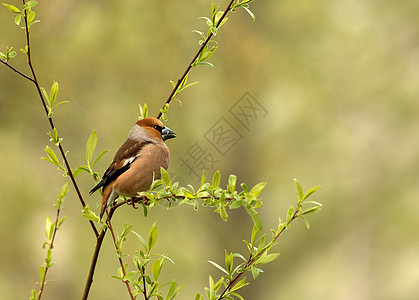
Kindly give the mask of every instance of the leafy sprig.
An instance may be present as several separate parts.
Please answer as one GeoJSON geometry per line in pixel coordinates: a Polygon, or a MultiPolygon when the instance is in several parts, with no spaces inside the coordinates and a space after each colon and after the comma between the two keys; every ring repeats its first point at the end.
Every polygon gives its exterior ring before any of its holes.
{"type": "Polygon", "coordinates": [[[212,37],[217,35],[220,27],[229,19],[226,17],[229,12],[234,12],[239,8],[243,8],[249,13],[253,20],[255,19],[255,15],[250,11],[249,4],[254,0],[231,0],[224,11],[219,10],[219,6],[212,2],[210,18],[205,16],[199,18],[206,21],[206,25],[209,27],[206,33],[199,30],[193,30],[193,32],[199,34],[203,38],[198,41],[200,47],[182,75],[177,81],[171,81],[173,88],[162,108],[164,111],[160,110],[157,118],[163,117],[167,118],[166,114],[168,107],[167,105],[182,91],[197,83],[186,85],[187,76],[192,68],[203,65],[212,67],[214,66],[209,60],[217,49],[218,45],[216,41],[211,41],[212,37]],[[213,42],[215,44],[209,47],[209,42],[213,42]]]}
{"type": "Polygon", "coordinates": [[[68,191],[68,183],[66,182],[62,187],[57,197],[57,200],[55,205],[56,209],[56,215],[54,223],[48,215],[46,218],[46,233],[47,241],[42,245],[43,249],[47,248],[47,254],[46,252],[45,262],[39,269],[39,292],[34,289],[31,292],[30,300],[40,299],[43,292],[45,286],[48,281],[46,279],[47,273],[50,268],[56,264],[52,260],[52,252],[54,245],[55,237],[57,232],[62,226],[67,217],[60,218],[60,213],[62,208],[62,204],[65,197],[68,191]]]}
{"type": "Polygon", "coordinates": [[[257,210],[262,204],[261,199],[259,196],[267,184],[264,182],[257,184],[249,191],[247,185],[243,183],[241,185],[242,189],[240,192],[236,190],[236,184],[237,178],[234,174],[229,176],[228,183],[225,189],[219,186],[221,176],[219,170],[214,173],[211,183],[206,181],[206,170],[202,174],[200,187],[197,189],[190,185],[187,187],[180,187],[178,182],[172,183],[169,174],[165,169],[161,168],[161,179],[154,180],[149,191],[139,193],[139,197],[135,198],[133,202],[140,202],[143,206],[145,210],[145,215],[147,215],[147,211],[157,204],[163,201],[168,202],[169,208],[173,203],[186,204],[191,205],[197,210],[199,206],[199,201],[204,206],[212,207],[217,214],[226,222],[228,218],[227,209],[233,210],[242,207],[244,207],[257,227],[262,231],[262,224],[257,210]]]}
{"type": "MultiPolygon", "coordinates": [[[[322,206],[319,202],[307,200],[312,194],[320,188],[319,186],[311,188],[304,195],[301,183],[296,179],[294,179],[297,190],[298,199],[296,208],[290,206],[285,219],[279,219],[279,224],[277,230],[271,229],[271,237],[269,242],[267,242],[267,234],[261,234],[261,230],[255,225],[253,226],[250,241],[244,241],[247,247],[249,258],[246,260],[242,254],[225,252],[225,268],[215,262],[209,261],[210,263],[225,274],[215,283],[210,275],[210,286],[205,288],[205,294],[209,300],[233,299],[235,298],[242,299],[244,298],[236,291],[247,285],[244,274],[249,271],[255,280],[259,275],[263,271],[260,266],[271,262],[279,257],[280,253],[270,253],[271,248],[276,245],[276,241],[283,232],[290,227],[291,222],[299,218],[301,218],[309,229],[309,223],[305,216],[311,213],[320,211],[322,206]],[[239,258],[242,262],[234,267],[234,258],[239,258]],[[303,209],[303,205],[312,205],[308,208],[303,209]],[[219,290],[223,290],[220,294],[216,294],[219,290]]],[[[203,300],[203,296],[198,293],[194,299],[203,300]]]]}
{"type": "MultiPolygon", "coordinates": [[[[13,5],[7,4],[2,4],[11,12],[16,14],[15,20],[15,24],[19,26],[21,22],[21,20],[25,18],[25,12],[27,17],[26,23],[27,22],[28,31],[30,31],[31,26],[36,23],[41,22],[38,20],[34,20],[35,16],[35,12],[31,9],[39,3],[36,1],[28,1],[24,3],[22,8],[20,9],[13,5]]],[[[22,27],[22,29],[26,29],[26,27],[22,27]]]]}
{"type": "Polygon", "coordinates": [[[129,271],[127,262],[117,269],[117,275],[109,276],[132,286],[133,290],[132,294],[134,298],[141,294],[143,295],[144,299],[150,299],[154,297],[160,300],[164,299],[169,300],[174,299],[180,292],[183,286],[179,286],[175,280],[161,284],[159,281],[159,277],[165,261],[169,261],[174,264],[174,261],[166,255],[162,254],[152,254],[152,250],[156,242],[158,235],[158,226],[154,223],[151,228],[147,240],[132,229],[132,225],[124,224],[123,231],[120,236],[116,234],[115,244],[117,248],[119,258],[121,259],[128,255],[123,253],[123,245],[127,240],[128,235],[132,234],[137,237],[143,250],[136,251],[132,261],[135,267],[135,270],[129,271]],[[162,287],[168,287],[167,292],[165,297],[163,297],[162,287]]]}
{"type": "Polygon", "coordinates": [[[99,161],[109,150],[107,149],[103,150],[92,162],[94,152],[96,148],[98,140],[98,138],[96,130],[93,130],[88,139],[86,143],[86,165],[82,165],[77,167],[73,172],[73,176],[75,177],[79,175],[82,171],[84,171],[90,174],[93,178],[93,179],[97,181],[100,177],[99,173],[92,170],[99,161]]]}

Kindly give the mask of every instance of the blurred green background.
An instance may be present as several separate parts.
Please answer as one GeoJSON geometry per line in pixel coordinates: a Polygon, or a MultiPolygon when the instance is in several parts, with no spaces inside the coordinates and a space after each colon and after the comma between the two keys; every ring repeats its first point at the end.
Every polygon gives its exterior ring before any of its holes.
{"type": "MultiPolygon", "coordinates": [[[[260,212],[266,231],[277,226],[277,221],[296,200],[293,178],[298,178],[306,189],[316,185],[324,186],[313,198],[325,204],[322,212],[309,216],[311,230],[298,221],[281,237],[276,249],[282,256],[266,267],[258,279],[242,290],[245,299],[417,299],[419,292],[419,118],[419,1],[341,1],[256,1],[250,6],[257,17],[254,23],[243,9],[231,15],[216,38],[220,46],[211,60],[215,68],[202,67],[192,70],[189,82],[200,82],[179,96],[183,104],[173,101],[166,124],[179,134],[176,139],[167,141],[172,153],[170,172],[186,182],[198,185],[197,181],[181,161],[196,142],[217,160],[208,170],[209,175],[220,169],[223,183],[231,173],[250,186],[262,181],[268,182],[260,212]],[[204,137],[222,116],[243,136],[224,156],[219,154],[204,137]],[[247,131],[228,110],[248,91],[268,113],[252,119],[247,131]]],[[[209,15],[211,1],[58,1],[42,1],[36,8],[40,22],[32,28],[33,59],[41,85],[49,89],[54,79],[60,83],[59,100],[71,101],[55,110],[55,121],[72,167],[85,163],[85,141],[94,128],[99,136],[97,152],[110,149],[95,169],[102,174],[138,116],[138,104],[147,102],[154,117],[170,92],[170,80],[177,80],[197,49],[199,36],[191,30],[206,30],[205,22],[196,18],[209,15]]],[[[2,299],[26,299],[38,278],[38,268],[43,262],[44,225],[46,214],[53,216],[57,191],[66,180],[49,164],[40,159],[49,143],[48,124],[33,85],[19,77],[4,66],[0,66],[0,174],[1,206],[0,229],[0,287],[2,299]]],[[[223,263],[224,250],[245,253],[244,239],[249,239],[252,223],[246,213],[233,211],[227,224],[207,207],[195,212],[190,206],[156,207],[145,220],[141,211],[125,207],[118,211],[114,223],[121,228],[124,222],[134,225],[134,230],[145,236],[155,220],[160,232],[155,251],[167,253],[177,264],[167,263],[163,270],[165,280],[175,279],[185,287],[178,299],[191,299],[207,285],[209,272],[215,278],[221,275],[207,260],[223,263]]],[[[44,299],[80,299],[94,247],[94,238],[90,227],[80,215],[80,205],[72,188],[65,201],[63,213],[68,218],[57,237],[53,257],[56,264],[50,271],[44,299]]],[[[108,276],[115,273],[118,265],[111,239],[107,235],[100,255],[90,299],[127,299],[125,286],[108,276]]],[[[12,45],[17,50],[24,45],[24,33],[13,22],[13,15],[4,7],[0,12],[0,50],[12,45]]],[[[83,173],[77,178],[86,200],[95,209],[100,195],[87,196],[94,182],[83,173]]],[[[132,236],[125,249],[131,255],[142,246],[132,236]]],[[[21,53],[12,63],[28,73],[21,53]]]]}

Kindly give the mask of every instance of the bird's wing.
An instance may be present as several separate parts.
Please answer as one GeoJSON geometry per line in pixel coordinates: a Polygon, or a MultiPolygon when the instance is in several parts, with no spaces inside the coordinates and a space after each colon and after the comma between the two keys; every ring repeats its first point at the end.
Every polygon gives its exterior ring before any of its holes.
{"type": "Polygon", "coordinates": [[[105,172],[103,176],[101,181],[88,193],[93,194],[97,190],[102,187],[104,188],[112,182],[123,173],[129,169],[131,164],[139,157],[141,149],[147,144],[151,141],[138,142],[128,139],[119,149],[116,153],[113,161],[105,172]]]}

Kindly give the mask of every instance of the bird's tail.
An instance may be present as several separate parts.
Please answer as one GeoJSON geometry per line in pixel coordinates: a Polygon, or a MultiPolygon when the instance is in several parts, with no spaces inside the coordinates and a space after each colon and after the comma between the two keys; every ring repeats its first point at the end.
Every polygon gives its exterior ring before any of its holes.
{"type": "MultiPolygon", "coordinates": [[[[102,205],[100,215],[100,220],[101,220],[107,208],[112,202],[117,199],[119,195],[116,191],[112,190],[106,200],[105,202],[103,198],[102,201],[102,205]]],[[[106,198],[106,193],[105,196],[106,198]]],[[[102,196],[104,196],[103,194],[102,196]]]]}
{"type": "Polygon", "coordinates": [[[104,181],[103,179],[102,181],[101,181],[93,188],[92,189],[89,193],[89,195],[91,195],[96,191],[103,186],[105,182],[104,181]]]}

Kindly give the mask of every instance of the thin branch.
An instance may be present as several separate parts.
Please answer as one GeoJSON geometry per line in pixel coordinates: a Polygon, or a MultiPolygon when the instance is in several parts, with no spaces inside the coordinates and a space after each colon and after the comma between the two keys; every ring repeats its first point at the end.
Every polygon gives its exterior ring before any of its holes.
{"type": "Polygon", "coordinates": [[[98,258],[98,257],[101,247],[103,241],[106,233],[106,227],[99,235],[96,240],[95,250],[94,251],[90,267],[83,294],[82,299],[83,300],[87,300],[90,290],[91,286],[93,282],[93,277],[98,258]]]}
{"type": "MultiPolygon", "coordinates": [[[[32,64],[31,56],[30,37],[29,29],[27,19],[27,10],[25,9],[24,17],[26,37],[27,47],[27,52],[28,64],[32,74],[32,79],[20,72],[17,72],[25,78],[29,80],[34,83],[48,119],[52,131],[55,127],[52,117],[49,114],[48,109],[39,84],[36,75],[34,68],[32,64]]],[[[65,152],[60,142],[58,146],[62,157],[66,166],[68,176],[69,176],[79,198],[82,207],[85,207],[86,205],[85,201],[84,201],[78,186],[72,173],[71,168],[65,154],[65,152]]],[[[89,222],[97,239],[99,235],[95,225],[91,220],[89,222]]],[[[25,4],[25,0],[22,0],[24,6],[25,4]]]]}
{"type": "MultiPolygon", "coordinates": [[[[125,269],[121,258],[121,254],[119,249],[117,243],[114,232],[112,227],[110,218],[108,213],[107,223],[112,236],[113,240],[116,250],[118,258],[122,271],[123,276],[125,277],[126,275],[125,269]]],[[[126,286],[131,299],[134,300],[134,298],[131,291],[129,283],[127,280],[123,280],[126,286]]]]}
{"type": "Polygon", "coordinates": [[[2,60],[0,60],[0,62],[4,64],[4,65],[8,67],[15,72],[26,79],[32,82],[36,82],[32,78],[26,75],[22,72],[18,70],[12,66],[8,63],[2,60]]]}
{"type": "MultiPolygon", "coordinates": [[[[175,93],[184,79],[188,74],[194,63],[210,40],[213,36],[213,35],[212,31],[205,40],[198,51],[189,64],[183,74],[177,82],[168,98],[165,102],[162,108],[163,110],[165,106],[165,105],[170,103],[175,93]]],[[[221,23],[226,16],[230,9],[234,1],[235,0],[231,0],[228,6],[225,10],[223,14],[216,25],[217,29],[221,23]]],[[[157,117],[158,119],[162,116],[162,112],[160,111],[157,117]]]]}
{"type": "MultiPolygon", "coordinates": [[[[232,289],[237,282],[248,269],[249,267],[253,265],[253,263],[263,255],[267,250],[264,251],[262,251],[255,256],[254,257],[252,253],[248,260],[243,268],[245,271],[238,273],[236,276],[229,284],[222,293],[216,300],[220,300],[224,299],[224,295],[230,290],[232,289]]],[[[287,226],[283,226],[283,227],[273,238],[269,245],[274,243],[278,238],[287,228],[287,226]]],[[[300,207],[297,207],[294,212],[293,216],[292,217],[287,224],[288,225],[294,220],[298,217],[298,213],[300,212],[300,207]]]]}
{"type": "MultiPolygon", "coordinates": [[[[49,244],[48,251],[52,250],[53,248],[54,243],[57,230],[58,230],[58,225],[60,212],[60,208],[57,208],[55,223],[52,236],[51,241],[49,244]]],[[[48,270],[49,270],[50,266],[46,265],[45,266],[45,270],[40,287],[40,290],[38,296],[38,300],[40,300],[45,286],[45,282],[48,270]]],[[[51,263],[50,261],[49,264],[51,263]]]]}
{"type": "Polygon", "coordinates": [[[143,286],[143,291],[144,299],[147,300],[150,298],[147,295],[146,283],[145,268],[143,265],[141,269],[142,270],[142,274],[143,278],[142,276],[143,286]]]}
{"type": "MultiPolygon", "coordinates": [[[[106,235],[107,227],[105,227],[101,232],[97,238],[95,248],[92,259],[89,271],[88,276],[86,280],[85,286],[82,298],[82,300],[87,300],[93,281],[93,278],[98,259],[99,254],[105,235],[106,235]]],[[[111,219],[116,209],[115,206],[112,206],[109,211],[109,213],[108,218],[111,219]]]]}

